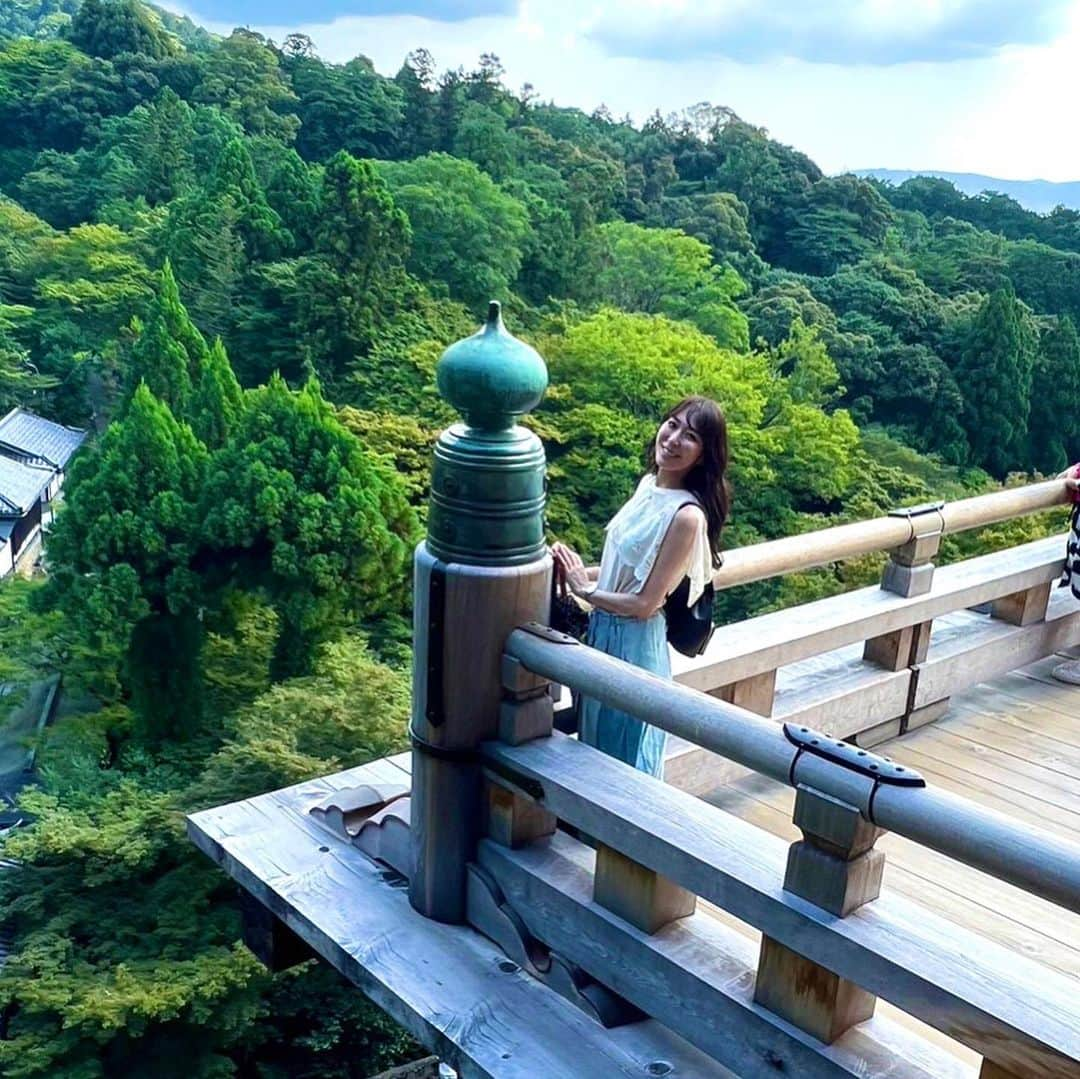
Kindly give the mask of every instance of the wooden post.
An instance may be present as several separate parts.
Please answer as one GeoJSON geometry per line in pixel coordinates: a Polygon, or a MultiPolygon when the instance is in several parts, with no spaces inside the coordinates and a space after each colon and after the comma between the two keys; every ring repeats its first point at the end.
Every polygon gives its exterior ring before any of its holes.
{"type": "Polygon", "coordinates": [[[462,923],[467,915],[467,863],[473,859],[487,810],[476,752],[479,743],[497,736],[501,723],[524,738],[550,722],[550,703],[512,700],[501,710],[504,641],[517,624],[548,619],[552,566],[544,540],[545,458],[539,437],[514,422],[539,402],[547,383],[547,370],[539,353],[504,330],[498,302],[490,304],[486,325],[476,334],[450,346],[440,359],[435,373],[439,391],[467,420],[443,431],[435,447],[427,540],[418,547],[414,562],[414,651],[411,735],[413,746],[410,832],[412,859],[409,900],[420,913],[440,921],[462,923]]]}
{"type": "Polygon", "coordinates": [[[932,622],[924,622],[866,640],[864,648],[864,659],[891,671],[897,671],[923,662],[927,654],[930,638],[932,622]]]}
{"type": "Polygon", "coordinates": [[[713,696],[766,717],[771,716],[775,697],[776,670],[774,669],[734,682],[709,693],[713,696]]]}
{"type": "Polygon", "coordinates": [[[629,858],[613,848],[599,843],[597,850],[594,884],[594,901],[644,932],[651,935],[670,922],[694,913],[696,906],[696,896],[667,878],[629,858]]]}
{"type": "MultiPolygon", "coordinates": [[[[862,817],[857,808],[802,785],[797,791],[794,819],[805,837],[790,847],[783,888],[842,918],[880,894],[884,855],[872,848],[881,831],[862,817]]],[[[874,1014],[876,996],[768,937],[763,936],[754,999],[825,1043],[833,1043],[844,1031],[874,1014]]]]}
{"type": "Polygon", "coordinates": [[[1052,583],[1047,582],[994,601],[991,610],[992,617],[999,619],[1012,625],[1023,627],[1045,619],[1052,583]]]}
{"type": "Polygon", "coordinates": [[[911,537],[907,542],[892,550],[883,575],[882,584],[883,589],[905,597],[923,595],[931,589],[934,569],[933,559],[937,554],[943,529],[942,504],[937,503],[890,512],[889,517],[905,517],[911,525],[911,537]]]}

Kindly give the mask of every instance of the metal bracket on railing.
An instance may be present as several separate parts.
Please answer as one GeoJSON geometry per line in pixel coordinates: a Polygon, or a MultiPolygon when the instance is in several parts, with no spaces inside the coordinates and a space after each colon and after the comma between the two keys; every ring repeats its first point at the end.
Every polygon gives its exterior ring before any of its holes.
{"type": "Polygon", "coordinates": [[[912,530],[911,535],[912,540],[924,537],[928,538],[942,533],[944,529],[944,518],[942,512],[945,506],[944,500],[920,504],[915,506],[890,510],[887,515],[892,518],[900,518],[908,521],[912,530]],[[936,515],[937,521],[928,528],[925,524],[925,518],[936,515]]]}
{"type": "Polygon", "coordinates": [[[576,638],[535,621],[520,624],[517,628],[552,643],[577,645],[580,643],[576,638]]]}
{"type": "Polygon", "coordinates": [[[796,785],[794,774],[795,766],[802,752],[817,756],[883,784],[911,787],[926,787],[926,782],[919,772],[849,743],[831,738],[810,728],[786,722],[783,726],[784,736],[800,750],[791,764],[790,781],[792,786],[796,785]]]}

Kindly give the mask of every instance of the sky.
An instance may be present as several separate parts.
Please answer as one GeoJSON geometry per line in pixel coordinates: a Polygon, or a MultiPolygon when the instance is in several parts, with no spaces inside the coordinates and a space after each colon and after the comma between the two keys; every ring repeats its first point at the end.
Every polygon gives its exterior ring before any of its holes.
{"type": "Polygon", "coordinates": [[[1006,179],[1080,180],[1080,145],[1069,119],[1080,92],[1080,0],[620,0],[214,0],[158,0],[219,34],[246,25],[279,42],[292,31],[308,34],[322,59],[339,63],[363,53],[381,73],[392,75],[412,48],[428,48],[440,69],[475,66],[481,52],[497,53],[513,89],[530,82],[541,98],[590,112],[601,104],[640,123],[657,108],[665,115],[702,101],[730,107],[743,118],[809,155],[829,174],[860,168],[926,169],[980,173],[1006,179]]]}

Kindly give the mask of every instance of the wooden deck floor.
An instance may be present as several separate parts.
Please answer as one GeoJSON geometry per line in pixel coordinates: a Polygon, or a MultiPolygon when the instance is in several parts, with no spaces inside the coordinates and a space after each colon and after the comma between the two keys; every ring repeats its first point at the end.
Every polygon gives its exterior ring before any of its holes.
{"type": "MultiPolygon", "coordinates": [[[[920,770],[929,782],[1050,833],[1076,841],[1080,838],[1080,689],[1053,682],[1049,672],[1062,659],[1055,657],[970,689],[954,699],[946,715],[934,723],[877,747],[877,751],[920,770]]],[[[950,920],[979,931],[1023,955],[1075,978],[1080,993],[1080,917],[896,835],[885,835],[877,845],[888,855],[883,888],[895,890],[950,920]]],[[[791,820],[795,791],[768,778],[750,774],[708,794],[706,800],[791,842],[801,837],[791,820]]],[[[959,1059],[974,1065],[978,1058],[957,1043],[949,1042],[959,1059]]],[[[731,922],[730,917],[714,908],[716,916],[731,922]]],[[[928,1036],[941,1037],[918,1024],[928,1036]]]]}

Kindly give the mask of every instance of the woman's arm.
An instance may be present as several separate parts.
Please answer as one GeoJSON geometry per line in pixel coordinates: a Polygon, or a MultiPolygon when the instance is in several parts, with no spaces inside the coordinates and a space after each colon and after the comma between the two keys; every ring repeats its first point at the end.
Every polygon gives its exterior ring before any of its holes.
{"type": "Polygon", "coordinates": [[[702,512],[697,506],[687,505],[678,511],[668,528],[644,587],[638,593],[622,593],[597,590],[588,586],[592,580],[583,565],[567,567],[566,580],[572,591],[599,609],[613,614],[641,619],[648,619],[662,607],[669,593],[675,589],[683,578],[700,527],[702,512]]]}

